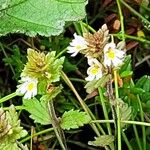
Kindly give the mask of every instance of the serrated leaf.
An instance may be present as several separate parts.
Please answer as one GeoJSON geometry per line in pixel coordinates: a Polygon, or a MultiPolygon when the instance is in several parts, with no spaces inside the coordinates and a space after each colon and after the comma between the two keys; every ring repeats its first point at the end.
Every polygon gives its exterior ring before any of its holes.
{"type": "Polygon", "coordinates": [[[85,6],[88,2],[85,0],[42,0],[44,1],[38,0],[12,0],[7,4],[5,9],[1,9],[0,11],[2,15],[0,15],[0,33],[1,35],[5,35],[8,33],[13,33],[17,32],[21,33],[25,33],[26,35],[33,36],[37,35],[37,34],[46,36],[57,35],[61,33],[65,24],[65,21],[76,21],[81,19],[85,17],[85,6]]]}
{"type": "Polygon", "coordinates": [[[70,130],[71,129],[76,129],[84,125],[84,124],[88,124],[90,122],[91,118],[84,112],[79,112],[79,110],[71,110],[69,111],[64,113],[61,119],[61,123],[60,124],[62,129],[70,130]]]}
{"type": "MultiPolygon", "coordinates": [[[[122,122],[123,120],[127,121],[131,118],[132,112],[131,106],[130,106],[126,103],[121,100],[122,99],[117,99],[117,102],[119,106],[120,110],[120,118],[122,122]]],[[[124,127],[126,125],[123,123],[121,123],[121,127],[124,127]]]]}
{"type": "Polygon", "coordinates": [[[11,142],[9,143],[3,143],[0,145],[0,149],[3,150],[20,150],[20,149],[14,141],[13,143],[11,142]]]}
{"type": "Polygon", "coordinates": [[[95,137],[95,141],[89,141],[88,144],[93,146],[100,147],[104,147],[111,144],[114,140],[114,136],[112,135],[103,135],[99,137],[95,137]]]}
{"type": "Polygon", "coordinates": [[[23,103],[25,107],[25,111],[26,110],[31,114],[30,116],[34,121],[35,122],[39,123],[43,125],[51,124],[49,117],[48,110],[46,103],[38,101],[36,98],[35,98],[28,100],[24,100],[23,103]]]}

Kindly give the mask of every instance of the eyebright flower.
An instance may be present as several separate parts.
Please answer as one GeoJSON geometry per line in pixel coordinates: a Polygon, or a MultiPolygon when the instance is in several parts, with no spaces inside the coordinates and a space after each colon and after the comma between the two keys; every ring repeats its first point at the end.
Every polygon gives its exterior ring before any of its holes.
{"type": "Polygon", "coordinates": [[[38,80],[35,78],[26,77],[22,77],[20,81],[21,84],[16,87],[18,88],[16,92],[19,94],[24,94],[24,98],[26,99],[30,99],[35,96],[37,95],[37,88],[38,80]]]}
{"type": "Polygon", "coordinates": [[[28,60],[21,74],[21,77],[25,77],[27,76],[33,78],[35,78],[42,81],[47,81],[47,83],[50,83],[59,81],[60,77],[60,73],[62,69],[64,60],[64,57],[62,57],[58,59],[56,59],[56,52],[54,51],[46,53],[34,50],[35,49],[28,48],[27,51],[27,56],[28,60]]]}
{"type": "Polygon", "coordinates": [[[118,50],[116,47],[115,43],[109,43],[105,45],[104,50],[104,64],[107,68],[108,65],[108,67],[112,66],[113,67],[117,67],[122,64],[125,56],[125,52],[121,50],[118,50]]]}
{"type": "Polygon", "coordinates": [[[94,58],[88,57],[88,63],[90,66],[87,70],[87,74],[90,75],[86,78],[85,79],[85,80],[90,81],[94,80],[95,78],[97,80],[101,78],[102,76],[102,66],[100,62],[96,59],[94,58]]]}
{"type": "Polygon", "coordinates": [[[70,44],[70,45],[67,49],[69,50],[66,52],[73,54],[71,56],[73,57],[77,55],[79,51],[87,48],[87,43],[83,37],[78,35],[75,33],[74,34],[74,38],[70,44]]]}

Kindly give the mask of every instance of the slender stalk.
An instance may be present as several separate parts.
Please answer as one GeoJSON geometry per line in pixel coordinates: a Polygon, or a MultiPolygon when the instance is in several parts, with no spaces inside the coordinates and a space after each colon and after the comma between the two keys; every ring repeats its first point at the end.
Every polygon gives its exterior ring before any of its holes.
{"type": "MultiPolygon", "coordinates": [[[[143,150],[146,150],[146,138],[145,127],[143,125],[142,127],[143,141],[143,150]]],[[[139,96],[137,96],[138,101],[140,109],[140,113],[141,121],[144,122],[144,115],[141,103],[139,96]]]]}
{"type": "MultiPolygon", "coordinates": [[[[25,107],[21,105],[22,106],[15,106],[16,111],[17,110],[21,110],[25,109],[25,107]]],[[[3,110],[9,110],[11,108],[9,107],[3,107],[3,110]]]]}
{"type": "Polygon", "coordinates": [[[121,3],[130,10],[133,14],[137,16],[141,19],[146,23],[150,25],[150,22],[144,17],[130,6],[123,0],[120,0],[121,3]]]}
{"type": "MultiPolygon", "coordinates": [[[[30,150],[32,150],[33,141],[32,138],[30,140],[30,150]]],[[[34,129],[35,128],[31,127],[31,137],[33,136],[34,129]]]]}
{"type": "Polygon", "coordinates": [[[121,0],[116,0],[118,8],[120,20],[121,26],[121,32],[122,40],[125,41],[125,35],[124,37],[125,32],[124,27],[124,20],[121,8],[120,1],[121,0]]]}
{"type": "Polygon", "coordinates": [[[60,127],[58,118],[56,116],[53,104],[53,100],[50,100],[48,103],[48,107],[50,119],[55,133],[60,145],[62,149],[63,150],[67,150],[67,148],[64,134],[61,128],[60,127]]]}
{"type": "Polygon", "coordinates": [[[142,150],[141,142],[140,141],[137,129],[135,125],[136,124],[133,124],[133,128],[135,136],[139,149],[140,150],[142,150]]]}
{"type": "Polygon", "coordinates": [[[49,128],[44,130],[31,135],[32,136],[29,136],[25,138],[20,141],[22,143],[24,143],[32,138],[37,136],[40,135],[45,134],[54,130],[53,128],[49,128]]]}
{"type": "Polygon", "coordinates": [[[92,32],[95,33],[97,31],[89,25],[83,22],[80,22],[81,24],[92,32]]]}
{"type": "MultiPolygon", "coordinates": [[[[117,112],[116,110],[117,114],[117,132],[118,146],[118,150],[121,150],[121,126],[120,113],[120,109],[118,103],[117,105],[117,112]]],[[[117,73],[117,70],[114,70],[114,75],[115,89],[115,93],[116,101],[119,97],[118,88],[117,73]]]]}
{"type": "MultiPolygon", "coordinates": [[[[146,44],[150,44],[150,41],[140,37],[128,35],[126,34],[124,34],[125,38],[135,40],[146,44]]],[[[121,37],[120,33],[116,34],[111,34],[116,37],[121,38],[121,37]]]]}
{"type": "Polygon", "coordinates": [[[126,144],[128,148],[128,150],[133,150],[133,149],[129,141],[128,140],[128,139],[123,131],[122,130],[122,135],[126,144]]]}
{"type": "Polygon", "coordinates": [[[0,103],[2,103],[8,100],[9,100],[14,97],[17,96],[16,92],[12,93],[0,99],[0,103]]]}
{"type": "MultiPolygon", "coordinates": [[[[150,128],[150,123],[143,122],[135,121],[128,121],[122,120],[121,123],[128,124],[138,125],[143,126],[149,126],[150,128]]],[[[114,123],[114,120],[92,120],[91,123],[114,123]]]]}
{"type": "MultiPolygon", "coordinates": [[[[100,87],[98,88],[99,96],[101,98],[99,98],[101,102],[104,114],[105,119],[108,120],[109,120],[108,113],[105,103],[105,100],[103,95],[102,88],[100,87]]],[[[110,135],[112,135],[111,126],[110,128],[110,123],[106,123],[107,128],[109,136],[110,135]]],[[[114,143],[110,145],[111,149],[115,150],[113,149],[115,149],[114,144],[114,143]]]]}
{"type": "MultiPolygon", "coordinates": [[[[104,114],[105,119],[108,120],[109,120],[107,109],[105,103],[104,96],[103,98],[103,93],[101,87],[98,88],[99,96],[101,98],[99,98],[101,102],[104,114]]],[[[110,128],[110,123],[107,122],[106,124],[109,136],[110,135],[112,135],[111,126],[110,128]]]]}
{"type": "Polygon", "coordinates": [[[61,52],[57,54],[56,59],[60,57],[61,55],[67,51],[67,48],[63,48],[65,49],[61,50],[61,52]]]}
{"type": "Polygon", "coordinates": [[[78,34],[78,35],[82,35],[81,30],[80,32],[79,25],[81,25],[77,22],[72,23],[74,24],[75,29],[78,34]]]}
{"type": "MultiPolygon", "coordinates": [[[[140,150],[144,150],[142,149],[142,146],[139,138],[138,132],[136,126],[133,124],[133,129],[134,129],[135,136],[137,143],[140,150]]],[[[135,86],[133,80],[131,79],[131,85],[133,87],[135,86]]],[[[141,109],[140,109],[140,113],[141,113],[141,109]]],[[[143,132],[143,129],[142,132],[143,132]]],[[[138,97],[137,97],[138,98],[138,97]]],[[[138,99],[139,100],[139,99],[138,99]]],[[[140,105],[140,104],[139,104],[140,105]]]]}

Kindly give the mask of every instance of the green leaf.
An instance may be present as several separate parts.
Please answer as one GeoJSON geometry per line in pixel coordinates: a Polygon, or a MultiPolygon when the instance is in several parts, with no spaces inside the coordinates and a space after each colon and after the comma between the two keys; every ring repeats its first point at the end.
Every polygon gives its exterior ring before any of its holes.
{"type": "Polygon", "coordinates": [[[71,72],[77,70],[77,66],[73,64],[66,58],[65,59],[64,63],[63,67],[64,65],[63,69],[65,73],[71,72]]]}
{"type": "MultiPolygon", "coordinates": [[[[132,111],[131,106],[128,106],[128,104],[124,102],[120,99],[117,99],[118,104],[120,109],[120,114],[121,118],[120,116],[121,120],[121,121],[125,121],[123,120],[128,121],[131,117],[132,111]]],[[[121,124],[122,129],[125,125],[124,123],[121,123],[121,124]]]]}
{"type": "Polygon", "coordinates": [[[133,72],[134,71],[123,71],[120,75],[120,77],[124,78],[125,77],[132,76],[133,72]]]}
{"type": "Polygon", "coordinates": [[[150,92],[150,76],[145,75],[139,79],[136,84],[136,88],[137,87],[141,88],[147,92],[150,92]]]}
{"type": "Polygon", "coordinates": [[[25,107],[25,111],[26,110],[31,114],[30,116],[34,121],[35,122],[39,123],[43,125],[51,124],[49,117],[48,110],[46,103],[42,102],[40,102],[35,98],[28,100],[24,100],[23,103],[25,107]]]}
{"type": "Polygon", "coordinates": [[[8,143],[3,143],[0,145],[0,149],[3,150],[20,150],[20,149],[15,142],[11,143],[12,142],[8,143]]]}
{"type": "Polygon", "coordinates": [[[104,147],[111,144],[114,140],[114,136],[112,135],[103,135],[99,137],[95,137],[95,141],[89,141],[88,144],[93,146],[100,147],[104,147]]]}
{"type": "Polygon", "coordinates": [[[64,113],[61,119],[61,124],[60,122],[61,128],[68,130],[72,129],[76,129],[84,125],[84,124],[88,124],[90,122],[91,118],[84,112],[79,112],[79,110],[71,110],[69,111],[64,113]]]}
{"type": "Polygon", "coordinates": [[[44,1],[38,0],[11,0],[7,2],[8,1],[4,0],[0,3],[0,31],[0,35],[5,35],[8,33],[13,33],[17,32],[21,33],[25,33],[26,35],[33,36],[37,35],[37,34],[46,36],[57,35],[61,33],[65,24],[65,21],[75,21],[83,19],[85,16],[85,6],[88,2],[85,0],[42,0],[44,1]],[[2,9],[2,4],[5,5],[2,9]]]}
{"type": "Polygon", "coordinates": [[[119,71],[120,73],[120,74],[124,72],[125,71],[131,71],[132,70],[131,65],[131,55],[127,55],[124,61],[124,63],[121,67],[119,71]]]}

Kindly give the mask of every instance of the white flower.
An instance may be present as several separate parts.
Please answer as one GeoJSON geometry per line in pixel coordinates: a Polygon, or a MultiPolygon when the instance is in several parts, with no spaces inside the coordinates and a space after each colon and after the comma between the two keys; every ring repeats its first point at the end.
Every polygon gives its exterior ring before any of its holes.
{"type": "Polygon", "coordinates": [[[88,57],[88,63],[90,66],[87,70],[87,74],[90,75],[86,78],[85,79],[85,80],[90,81],[94,80],[95,78],[97,80],[101,78],[102,76],[102,66],[100,62],[96,59],[94,58],[88,57]]]}
{"type": "Polygon", "coordinates": [[[66,52],[73,54],[71,56],[73,57],[77,55],[79,51],[87,48],[87,43],[83,37],[78,35],[75,33],[74,34],[74,38],[70,44],[70,45],[67,49],[69,50],[66,52]]]}
{"type": "Polygon", "coordinates": [[[35,78],[26,77],[22,77],[20,81],[22,83],[16,87],[19,88],[15,91],[19,94],[24,94],[24,98],[26,99],[30,99],[36,95],[37,95],[37,86],[38,80],[35,78]]]}
{"type": "Polygon", "coordinates": [[[110,67],[110,66],[115,67],[117,67],[122,64],[125,56],[125,52],[121,50],[118,50],[116,47],[115,43],[109,43],[105,45],[104,50],[104,65],[110,67]]]}

